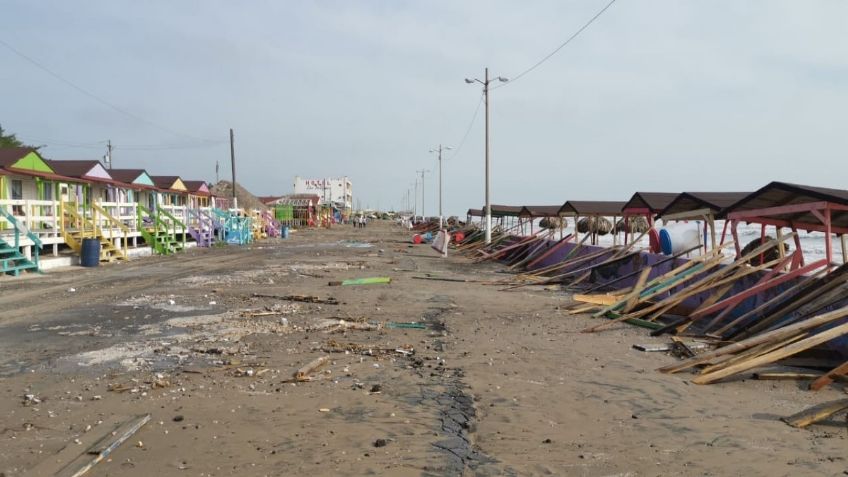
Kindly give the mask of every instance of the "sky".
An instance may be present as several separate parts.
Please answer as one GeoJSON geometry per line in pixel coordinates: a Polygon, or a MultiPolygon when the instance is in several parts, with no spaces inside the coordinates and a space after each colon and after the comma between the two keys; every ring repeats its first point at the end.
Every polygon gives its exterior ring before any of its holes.
{"type": "MultiPolygon", "coordinates": [[[[365,208],[402,209],[416,181],[416,170],[428,170],[424,177],[424,213],[438,214],[438,160],[430,150],[441,144],[455,147],[443,155],[443,206],[445,215],[461,215],[484,204],[484,116],[481,84],[466,85],[463,78],[482,78],[487,66],[493,76],[516,77],[557,48],[607,4],[610,0],[326,1],[54,1],[4,0],[0,26],[0,124],[54,159],[100,159],[111,139],[114,167],[147,169],[152,175],[179,175],[185,179],[214,181],[217,161],[221,179],[230,179],[228,130],[234,128],[238,182],[259,196],[291,193],[293,178],[351,177],[355,201],[365,208]],[[45,71],[10,50],[9,46],[52,72],[45,71]]],[[[848,44],[845,35],[848,1],[619,0],[564,48],[529,73],[490,91],[491,201],[499,205],[554,205],[570,200],[626,200],[636,191],[751,191],[773,180],[846,189],[846,112],[848,108],[848,44]]]]}

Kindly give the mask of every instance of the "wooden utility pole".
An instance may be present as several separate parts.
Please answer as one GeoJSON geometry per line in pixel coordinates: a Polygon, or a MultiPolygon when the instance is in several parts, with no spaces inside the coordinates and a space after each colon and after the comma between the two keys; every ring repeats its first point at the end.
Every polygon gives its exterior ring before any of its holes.
{"type": "Polygon", "coordinates": [[[231,127],[229,131],[230,141],[231,162],[232,170],[232,186],[233,208],[238,208],[236,192],[236,172],[234,150],[234,135],[233,130],[231,127]]]}

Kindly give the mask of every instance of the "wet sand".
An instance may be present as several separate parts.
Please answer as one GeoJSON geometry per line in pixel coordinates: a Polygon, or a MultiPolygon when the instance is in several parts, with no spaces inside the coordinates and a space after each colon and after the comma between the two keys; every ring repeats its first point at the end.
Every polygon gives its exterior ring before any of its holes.
{"type": "Polygon", "coordinates": [[[568,294],[543,289],[507,291],[485,284],[413,279],[428,274],[486,282],[503,278],[498,264],[472,264],[460,257],[442,259],[426,245],[410,246],[406,232],[377,220],[366,229],[303,230],[286,241],[260,241],[250,246],[191,251],[175,257],[153,257],[91,270],[78,269],[0,281],[0,416],[0,471],[6,475],[51,474],[125,420],[149,412],[153,419],[88,475],[589,475],[844,475],[848,470],[848,428],[843,417],[802,431],[785,425],[777,418],[846,394],[837,386],[813,394],[796,383],[741,379],[708,386],[691,385],[686,374],[662,375],[654,370],[677,358],[632,350],[635,343],[663,343],[642,329],[625,326],[592,335],[578,333],[594,320],[564,313],[568,294]],[[290,382],[296,369],[322,355],[330,359],[308,382],[290,382]],[[391,276],[392,284],[330,287],[328,281],[377,276],[391,276]],[[302,303],[254,295],[334,297],[340,304],[302,303]],[[389,328],[391,323],[419,323],[413,328],[389,328]]]}

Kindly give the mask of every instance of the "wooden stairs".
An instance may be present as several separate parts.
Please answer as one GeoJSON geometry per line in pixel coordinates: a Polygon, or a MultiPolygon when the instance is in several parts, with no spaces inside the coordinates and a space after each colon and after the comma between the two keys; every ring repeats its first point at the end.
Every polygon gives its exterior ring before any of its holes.
{"type": "Polygon", "coordinates": [[[159,211],[154,212],[138,204],[137,211],[138,229],[146,243],[151,246],[154,252],[161,255],[168,255],[176,253],[184,249],[185,245],[184,240],[178,240],[169,223],[165,221],[159,211]]]}
{"type": "MultiPolygon", "coordinates": [[[[120,248],[115,246],[111,239],[105,235],[101,227],[91,220],[78,212],[77,204],[63,202],[61,207],[62,221],[62,234],[66,244],[76,253],[81,253],[83,239],[94,238],[100,241],[100,262],[114,262],[120,260],[127,260],[127,253],[120,248]]],[[[116,222],[125,229],[123,225],[96,206],[93,206],[112,221],[116,222]]]]}
{"type": "Polygon", "coordinates": [[[14,230],[14,234],[10,244],[8,235],[6,238],[0,237],[0,274],[8,275],[19,276],[21,272],[30,271],[40,272],[39,261],[39,251],[42,246],[42,244],[38,237],[30,232],[2,207],[0,207],[0,216],[4,217],[6,221],[10,223],[14,230]],[[33,243],[33,258],[29,259],[20,251],[20,238],[22,234],[27,236],[33,243]]]}

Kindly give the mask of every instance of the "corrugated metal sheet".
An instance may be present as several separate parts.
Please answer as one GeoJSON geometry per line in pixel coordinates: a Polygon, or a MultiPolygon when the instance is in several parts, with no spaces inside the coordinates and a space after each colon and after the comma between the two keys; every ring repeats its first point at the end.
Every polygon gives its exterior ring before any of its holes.
{"type": "Polygon", "coordinates": [[[550,217],[554,217],[559,216],[559,212],[562,206],[560,205],[531,206],[530,206],[525,205],[521,209],[518,216],[525,217],[535,218],[550,217]]]}
{"type": "Polygon", "coordinates": [[[564,215],[591,216],[615,216],[622,215],[622,209],[625,204],[623,201],[567,201],[560,209],[560,213],[564,215]]]}
{"type": "MultiPolygon", "coordinates": [[[[743,198],[722,210],[722,215],[739,212],[751,211],[751,216],[757,216],[756,211],[761,209],[818,202],[826,202],[848,206],[848,190],[833,189],[800,185],[781,182],[772,182],[767,185],[743,198]]],[[[769,215],[769,218],[786,221],[798,224],[821,224],[820,219],[810,212],[797,212],[774,215],[769,215]]],[[[832,210],[831,221],[832,225],[838,227],[848,227],[848,212],[839,210],[832,210]]]]}
{"type": "Polygon", "coordinates": [[[659,213],[671,203],[680,193],[668,192],[636,192],[624,206],[622,210],[633,209],[647,209],[652,213],[659,213]]]}
{"type": "Polygon", "coordinates": [[[667,206],[663,210],[659,212],[658,216],[662,216],[693,211],[701,209],[710,209],[717,218],[723,218],[720,214],[723,209],[737,202],[751,193],[749,192],[685,192],[680,194],[667,206]]]}

